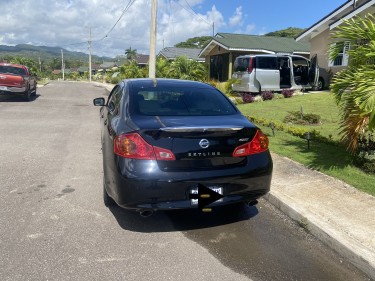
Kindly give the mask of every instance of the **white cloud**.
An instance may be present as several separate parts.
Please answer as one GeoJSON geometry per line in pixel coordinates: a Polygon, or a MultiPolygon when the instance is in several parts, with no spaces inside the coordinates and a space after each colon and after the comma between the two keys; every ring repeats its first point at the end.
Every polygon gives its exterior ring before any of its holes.
{"type": "MultiPolygon", "coordinates": [[[[53,0],[49,1],[41,0],[31,1],[27,0],[7,1],[0,0],[2,13],[1,28],[7,32],[1,34],[0,40],[1,44],[10,45],[29,43],[36,45],[59,46],[71,50],[88,52],[89,27],[92,27],[93,53],[98,55],[109,56],[123,55],[125,49],[131,47],[141,53],[148,53],[149,48],[150,0],[137,0],[124,15],[107,37],[102,39],[111,29],[122,13],[129,1],[117,0],[53,0]]],[[[226,25],[223,14],[214,6],[209,10],[196,14],[188,8],[185,0],[181,0],[178,2],[166,0],[158,0],[157,51],[163,47],[163,39],[165,46],[172,46],[191,37],[207,35],[212,35],[212,22],[215,22],[215,33],[226,25]]],[[[187,0],[192,8],[202,5],[205,0],[187,0]]]]}
{"type": "Polygon", "coordinates": [[[229,26],[242,26],[243,24],[243,18],[242,7],[240,6],[241,7],[237,7],[235,12],[233,16],[229,19],[229,26]]]}

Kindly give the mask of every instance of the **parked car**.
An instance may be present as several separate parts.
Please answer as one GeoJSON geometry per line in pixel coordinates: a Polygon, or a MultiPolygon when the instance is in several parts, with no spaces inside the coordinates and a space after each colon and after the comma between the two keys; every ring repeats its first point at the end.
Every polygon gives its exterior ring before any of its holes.
{"type": "Polygon", "coordinates": [[[268,138],[261,130],[249,121],[223,93],[210,85],[198,82],[168,79],[131,79],[122,81],[113,88],[106,102],[104,98],[93,99],[94,105],[100,106],[101,135],[104,175],[103,185],[104,203],[108,206],[116,204],[124,208],[133,209],[147,215],[156,210],[163,210],[202,207],[196,193],[201,193],[199,188],[203,187],[220,195],[210,206],[224,205],[239,202],[253,202],[269,191],[272,173],[272,161],[268,147],[268,138]]]}
{"type": "Polygon", "coordinates": [[[331,73],[325,69],[323,68],[319,68],[319,76],[317,84],[315,87],[315,90],[320,91],[324,90],[325,89],[329,88],[331,77],[331,73]]]}
{"type": "Polygon", "coordinates": [[[14,96],[19,95],[24,97],[28,101],[33,97],[31,96],[36,95],[36,91],[37,83],[36,76],[32,74],[30,70],[26,66],[18,64],[0,63],[0,95],[9,95],[14,96]]]}
{"type": "Polygon", "coordinates": [[[284,89],[299,90],[312,88],[318,84],[319,70],[317,63],[317,56],[314,56],[311,61],[302,56],[292,55],[277,55],[271,54],[269,55],[246,55],[237,57],[234,63],[234,67],[233,78],[238,80],[238,83],[234,83],[232,86],[233,91],[245,93],[259,93],[262,91],[281,91],[284,89]]]}

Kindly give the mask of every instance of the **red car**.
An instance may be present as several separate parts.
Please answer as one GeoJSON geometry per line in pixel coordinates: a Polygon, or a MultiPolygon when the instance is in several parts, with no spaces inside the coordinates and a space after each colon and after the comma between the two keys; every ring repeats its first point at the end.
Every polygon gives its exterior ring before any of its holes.
{"type": "Polygon", "coordinates": [[[0,63],[0,95],[9,95],[13,96],[16,95],[20,95],[24,97],[28,101],[30,101],[32,97],[36,95],[36,91],[37,83],[35,75],[33,75],[27,67],[23,65],[6,63],[0,63]]]}

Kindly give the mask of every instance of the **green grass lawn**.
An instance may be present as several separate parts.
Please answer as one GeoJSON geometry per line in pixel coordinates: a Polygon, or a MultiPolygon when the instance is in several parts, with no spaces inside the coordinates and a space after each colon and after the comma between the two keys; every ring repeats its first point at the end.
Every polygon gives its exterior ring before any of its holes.
{"type": "MultiPolygon", "coordinates": [[[[259,126],[269,137],[271,151],[294,160],[306,166],[324,173],[339,179],[363,191],[375,196],[375,175],[365,173],[352,164],[352,158],[345,148],[339,145],[334,145],[319,143],[312,141],[309,150],[307,147],[307,141],[298,137],[293,136],[282,131],[275,131],[275,136],[273,136],[270,127],[259,126]]],[[[325,92],[319,93],[307,94],[286,99],[280,99],[269,101],[239,105],[238,107],[244,115],[268,119],[274,122],[282,122],[288,111],[299,111],[302,105],[304,113],[312,113],[320,115],[322,119],[322,125],[310,126],[325,136],[332,135],[333,139],[339,140],[338,131],[339,111],[331,93],[325,92]]],[[[299,124],[298,127],[304,127],[299,124]]]]}
{"type": "Polygon", "coordinates": [[[301,107],[304,114],[313,113],[321,116],[321,125],[301,126],[303,125],[291,125],[289,126],[304,127],[314,129],[320,132],[323,136],[328,137],[331,135],[334,140],[339,140],[339,130],[338,126],[339,118],[339,110],[335,102],[332,94],[328,92],[320,92],[318,93],[301,95],[290,98],[280,99],[269,101],[238,105],[243,114],[247,116],[252,116],[259,117],[271,120],[275,122],[282,122],[288,113],[292,111],[301,111],[301,107]]]}

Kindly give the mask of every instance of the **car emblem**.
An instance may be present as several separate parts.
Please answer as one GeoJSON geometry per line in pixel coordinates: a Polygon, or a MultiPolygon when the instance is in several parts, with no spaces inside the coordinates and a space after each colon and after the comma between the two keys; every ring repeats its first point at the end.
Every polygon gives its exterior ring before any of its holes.
{"type": "Polygon", "coordinates": [[[206,139],[202,139],[201,141],[200,139],[199,146],[200,144],[201,148],[205,148],[204,149],[209,147],[210,144],[208,140],[206,139]]]}

